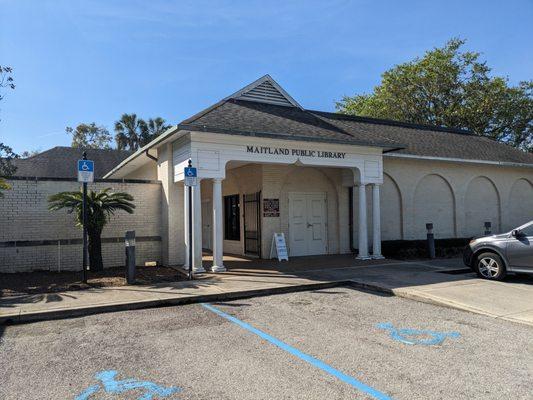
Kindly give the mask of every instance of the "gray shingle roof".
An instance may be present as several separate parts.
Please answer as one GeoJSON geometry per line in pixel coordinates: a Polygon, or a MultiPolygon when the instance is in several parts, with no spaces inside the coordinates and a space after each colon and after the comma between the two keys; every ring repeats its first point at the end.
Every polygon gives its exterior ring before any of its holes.
{"type": "MultiPolygon", "coordinates": [[[[82,158],[83,149],[59,146],[50,149],[28,158],[14,160],[17,169],[14,175],[20,177],[59,178],[73,178],[77,177],[77,160],[82,158]]],[[[95,161],[95,178],[100,178],[132,153],[128,151],[92,149],[86,149],[88,159],[95,161]]]]}
{"type": "Polygon", "coordinates": [[[355,136],[346,131],[344,127],[333,124],[329,121],[315,114],[296,107],[291,107],[255,102],[239,100],[227,100],[219,103],[179,124],[180,127],[188,127],[201,130],[248,135],[273,135],[290,139],[297,139],[371,145],[395,148],[402,145],[398,142],[369,135],[361,135],[355,136]]]}
{"type": "Polygon", "coordinates": [[[271,136],[289,139],[328,141],[386,147],[388,150],[401,148],[398,152],[408,155],[533,164],[533,154],[529,154],[487,138],[476,135],[466,131],[436,127],[416,125],[392,121],[350,116],[334,113],[307,110],[270,104],[231,99],[219,103],[182,122],[179,127],[215,132],[248,135],[271,136]]]}

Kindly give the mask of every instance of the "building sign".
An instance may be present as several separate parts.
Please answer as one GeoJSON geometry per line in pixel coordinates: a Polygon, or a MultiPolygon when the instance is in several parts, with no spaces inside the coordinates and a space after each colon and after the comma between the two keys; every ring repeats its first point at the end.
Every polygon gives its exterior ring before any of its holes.
{"type": "Polygon", "coordinates": [[[331,158],[338,159],[343,159],[347,156],[345,152],[336,152],[317,150],[297,149],[293,149],[277,147],[272,148],[268,146],[247,146],[247,153],[274,155],[294,156],[301,157],[331,158]]]}
{"type": "Polygon", "coordinates": [[[279,203],[279,199],[265,199],[267,198],[263,199],[263,216],[266,217],[279,217],[280,215],[279,203]]]}

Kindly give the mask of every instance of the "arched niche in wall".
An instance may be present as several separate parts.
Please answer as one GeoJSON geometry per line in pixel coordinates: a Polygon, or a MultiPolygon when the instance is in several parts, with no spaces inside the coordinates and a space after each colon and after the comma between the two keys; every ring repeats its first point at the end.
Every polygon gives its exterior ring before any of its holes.
{"type": "Polygon", "coordinates": [[[392,177],[385,173],[383,175],[383,182],[381,194],[381,230],[382,240],[399,240],[403,239],[403,234],[402,223],[403,219],[402,210],[402,200],[400,191],[398,186],[392,177]]]}
{"type": "Polygon", "coordinates": [[[511,189],[509,201],[509,221],[506,230],[511,229],[530,221],[533,220],[533,184],[529,181],[523,178],[521,178],[514,182],[511,189]]]}
{"type": "Polygon", "coordinates": [[[442,176],[435,174],[431,174],[423,177],[419,182],[415,190],[414,203],[413,222],[414,234],[416,238],[421,239],[425,237],[426,231],[426,223],[433,223],[435,238],[450,238],[455,237],[454,221],[455,219],[455,202],[453,193],[450,185],[442,176]]]}
{"type": "Polygon", "coordinates": [[[464,233],[467,237],[474,236],[478,236],[485,233],[484,222],[491,222],[492,226],[492,232],[496,233],[500,232],[500,199],[496,187],[492,181],[486,177],[482,176],[478,176],[470,181],[467,187],[465,198],[465,216],[464,233]]]}

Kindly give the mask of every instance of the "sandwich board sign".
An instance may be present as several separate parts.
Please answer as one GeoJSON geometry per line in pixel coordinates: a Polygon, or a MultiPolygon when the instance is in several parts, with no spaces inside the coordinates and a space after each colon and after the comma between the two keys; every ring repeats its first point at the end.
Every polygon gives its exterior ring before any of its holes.
{"type": "Polygon", "coordinates": [[[275,252],[279,261],[285,260],[289,260],[288,256],[288,252],[285,239],[284,233],[274,233],[272,243],[271,245],[270,258],[274,258],[274,252],[275,252]]]}
{"type": "Polygon", "coordinates": [[[192,167],[185,167],[184,170],[184,180],[185,186],[197,186],[197,169],[192,167]]]}
{"type": "Polygon", "coordinates": [[[88,160],[78,160],[77,166],[78,174],[78,182],[88,183],[89,182],[93,182],[94,180],[94,161],[88,160]]]}

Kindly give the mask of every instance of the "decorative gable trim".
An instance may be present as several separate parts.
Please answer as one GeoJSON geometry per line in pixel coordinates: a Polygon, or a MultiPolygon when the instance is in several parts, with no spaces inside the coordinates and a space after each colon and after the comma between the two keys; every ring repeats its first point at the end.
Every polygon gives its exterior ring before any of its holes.
{"type": "Polygon", "coordinates": [[[267,74],[226,98],[224,100],[234,99],[252,101],[278,105],[303,109],[303,107],[296,102],[271,76],[267,74]]]}

